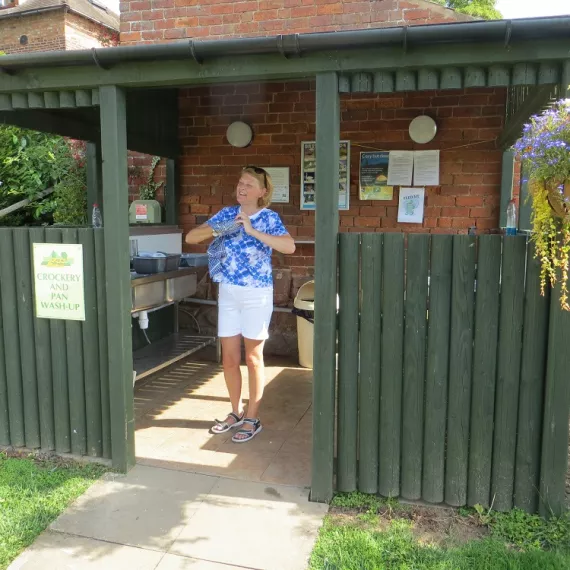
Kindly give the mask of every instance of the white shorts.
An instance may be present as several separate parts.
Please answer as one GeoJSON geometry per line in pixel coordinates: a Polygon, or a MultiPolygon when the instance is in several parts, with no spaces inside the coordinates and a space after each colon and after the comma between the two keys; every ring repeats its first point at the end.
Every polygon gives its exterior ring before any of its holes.
{"type": "Polygon", "coordinates": [[[218,337],[229,337],[241,335],[245,338],[255,340],[264,340],[268,338],[269,326],[273,310],[273,287],[260,288],[239,286],[223,283],[219,286],[218,309],[218,337]]]}

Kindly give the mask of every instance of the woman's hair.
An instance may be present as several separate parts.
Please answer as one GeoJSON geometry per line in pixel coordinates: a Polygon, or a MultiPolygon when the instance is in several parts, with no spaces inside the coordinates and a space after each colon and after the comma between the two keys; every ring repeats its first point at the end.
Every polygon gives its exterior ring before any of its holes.
{"type": "Polygon", "coordinates": [[[267,207],[271,204],[274,187],[271,177],[264,169],[256,166],[247,166],[243,168],[242,173],[246,173],[254,177],[260,184],[261,188],[266,188],[267,191],[265,195],[258,200],[258,207],[267,207]]]}

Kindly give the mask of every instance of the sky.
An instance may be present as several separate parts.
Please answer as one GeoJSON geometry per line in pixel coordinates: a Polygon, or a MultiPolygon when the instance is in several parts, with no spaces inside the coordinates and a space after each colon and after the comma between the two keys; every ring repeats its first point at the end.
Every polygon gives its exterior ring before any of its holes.
{"type": "Polygon", "coordinates": [[[570,15],[570,0],[497,0],[497,7],[506,19],[510,19],[528,17],[537,17],[561,15],[570,15]]]}
{"type": "MultiPolygon", "coordinates": [[[[497,3],[498,8],[506,19],[529,17],[535,17],[561,15],[570,15],[570,0],[498,0],[497,3]]],[[[99,0],[118,13],[119,7],[119,0],[99,0]]]]}

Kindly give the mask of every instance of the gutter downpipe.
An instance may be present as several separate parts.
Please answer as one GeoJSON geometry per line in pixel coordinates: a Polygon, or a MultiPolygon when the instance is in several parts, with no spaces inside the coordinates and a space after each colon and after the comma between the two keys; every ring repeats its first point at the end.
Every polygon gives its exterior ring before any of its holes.
{"type": "Polygon", "coordinates": [[[570,39],[570,15],[561,17],[468,22],[348,31],[282,35],[258,38],[245,38],[222,40],[189,40],[165,44],[125,46],[79,50],[31,53],[2,56],[1,67],[8,72],[33,67],[97,65],[104,68],[120,63],[153,61],[162,59],[183,60],[190,58],[201,64],[205,59],[226,56],[282,54],[285,58],[299,57],[306,53],[385,46],[398,46],[407,47],[431,43],[502,42],[504,47],[517,40],[542,39],[570,39]]]}

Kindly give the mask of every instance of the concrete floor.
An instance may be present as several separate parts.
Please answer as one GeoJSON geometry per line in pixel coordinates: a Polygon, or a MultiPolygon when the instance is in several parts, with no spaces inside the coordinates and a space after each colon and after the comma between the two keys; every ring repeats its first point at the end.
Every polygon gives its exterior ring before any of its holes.
{"type": "MultiPolygon", "coordinates": [[[[135,386],[136,444],[137,464],[244,480],[307,487],[310,483],[312,432],[311,410],[312,390],[312,371],[269,361],[265,364],[267,380],[261,414],[263,431],[251,441],[244,444],[236,444],[231,441],[232,431],[222,435],[213,435],[208,432],[214,419],[222,419],[231,410],[221,367],[217,364],[205,361],[188,360],[167,370],[163,373],[142,381],[135,386]]],[[[247,369],[243,366],[244,395],[247,399],[247,369]]]]}

